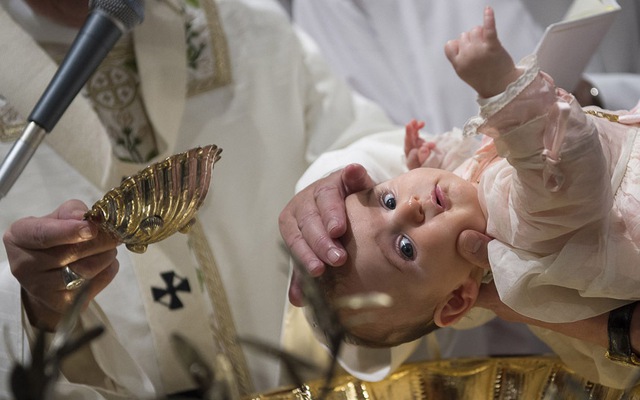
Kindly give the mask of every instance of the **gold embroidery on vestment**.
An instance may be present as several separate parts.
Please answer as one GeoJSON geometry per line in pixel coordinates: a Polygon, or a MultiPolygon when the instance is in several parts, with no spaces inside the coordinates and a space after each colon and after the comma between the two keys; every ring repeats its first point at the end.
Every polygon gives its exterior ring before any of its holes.
{"type": "Polygon", "coordinates": [[[0,142],[9,142],[17,140],[21,136],[22,132],[26,126],[26,120],[9,104],[7,100],[0,96],[0,142]]]}
{"type": "Polygon", "coordinates": [[[248,394],[254,391],[248,367],[244,353],[240,344],[226,293],[212,249],[207,240],[201,223],[197,218],[195,223],[188,232],[189,238],[189,243],[199,266],[201,275],[203,279],[213,307],[215,316],[211,322],[216,343],[221,346],[221,350],[230,360],[234,370],[234,374],[237,381],[238,387],[242,394],[248,394]]]}
{"type": "Polygon", "coordinates": [[[589,109],[591,110],[584,110],[584,113],[595,116],[597,117],[606,119],[612,122],[618,122],[619,116],[619,115],[614,114],[596,110],[593,110],[589,109]]]}
{"type": "Polygon", "coordinates": [[[146,113],[140,89],[140,81],[133,46],[133,40],[131,34],[125,34],[116,44],[103,61],[97,70],[90,78],[85,86],[85,92],[110,136],[114,154],[119,159],[126,162],[142,163],[150,160],[158,154],[158,148],[153,130],[146,113]]]}
{"type": "MultiPolygon", "coordinates": [[[[232,81],[231,65],[229,57],[229,51],[225,34],[219,16],[217,8],[213,0],[203,0],[200,5],[206,19],[206,23],[204,27],[204,31],[209,31],[207,36],[202,44],[204,49],[209,49],[208,53],[199,57],[194,60],[190,59],[189,70],[188,97],[192,96],[227,85],[232,81]]],[[[187,44],[189,50],[189,25],[197,19],[194,16],[187,24],[187,44]]],[[[197,27],[190,28],[197,30],[197,27]]]]}

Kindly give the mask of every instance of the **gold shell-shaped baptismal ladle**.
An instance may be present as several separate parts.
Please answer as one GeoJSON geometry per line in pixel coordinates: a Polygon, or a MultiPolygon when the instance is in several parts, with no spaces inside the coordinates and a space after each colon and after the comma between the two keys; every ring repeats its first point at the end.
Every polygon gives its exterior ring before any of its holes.
{"type": "Polygon", "coordinates": [[[144,253],[148,245],[162,240],[179,231],[185,234],[193,223],[197,211],[202,204],[208,191],[214,164],[219,160],[222,150],[215,145],[208,145],[170,156],[164,160],[151,165],[134,175],[124,179],[119,187],[113,188],[92,206],[91,210],[85,214],[85,218],[95,223],[103,230],[111,234],[132,252],[144,253]]]}

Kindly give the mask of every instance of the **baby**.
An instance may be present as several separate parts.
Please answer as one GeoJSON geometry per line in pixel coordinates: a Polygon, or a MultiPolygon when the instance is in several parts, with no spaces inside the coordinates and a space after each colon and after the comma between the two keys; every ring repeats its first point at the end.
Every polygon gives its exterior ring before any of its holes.
{"type": "Polygon", "coordinates": [[[482,25],[445,44],[445,53],[459,77],[476,90],[482,110],[463,127],[466,134],[482,133],[482,146],[452,172],[438,168],[444,155],[456,149],[442,149],[421,139],[417,133],[423,124],[413,121],[407,127],[405,146],[408,167],[415,169],[368,190],[350,195],[345,201],[349,226],[342,240],[350,259],[343,268],[329,268],[319,280],[331,300],[368,292],[385,292],[394,300],[390,307],[366,310],[366,318],[352,318],[363,311],[339,309],[340,318],[348,328],[350,341],[369,347],[388,347],[417,339],[435,328],[455,324],[474,306],[483,278],[493,277],[502,301],[522,315],[548,322],[570,322],[598,315],[640,298],[640,249],[640,170],[640,140],[636,140],[638,116],[628,112],[610,113],[596,108],[582,109],[570,94],[554,86],[552,78],[537,69],[535,57],[529,56],[517,66],[498,40],[492,8],[486,8],[482,25]],[[467,262],[456,250],[457,235],[470,228],[496,238],[489,245],[490,273],[467,262]]]}

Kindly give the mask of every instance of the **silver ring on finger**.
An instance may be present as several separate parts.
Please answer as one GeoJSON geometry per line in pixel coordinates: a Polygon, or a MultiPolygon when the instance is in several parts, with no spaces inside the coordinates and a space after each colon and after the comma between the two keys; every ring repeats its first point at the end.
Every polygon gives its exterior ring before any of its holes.
{"type": "Polygon", "coordinates": [[[67,265],[62,268],[62,274],[63,282],[65,286],[66,290],[74,290],[80,288],[85,282],[87,280],[76,273],[67,265]]]}

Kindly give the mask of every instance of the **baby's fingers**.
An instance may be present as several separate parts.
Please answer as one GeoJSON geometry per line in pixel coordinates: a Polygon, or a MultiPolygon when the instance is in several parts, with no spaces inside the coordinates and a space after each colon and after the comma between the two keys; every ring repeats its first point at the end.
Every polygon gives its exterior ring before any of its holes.
{"type": "Polygon", "coordinates": [[[483,27],[477,26],[472,29],[469,34],[469,38],[470,42],[474,43],[475,42],[481,42],[485,39],[483,27]]]}
{"type": "Polygon", "coordinates": [[[418,168],[422,166],[422,163],[420,159],[419,150],[418,148],[415,148],[406,154],[406,160],[407,168],[411,170],[412,169],[418,168]]]}
{"type": "Polygon", "coordinates": [[[446,43],[444,48],[447,59],[451,62],[453,62],[455,58],[459,53],[460,44],[458,39],[454,39],[456,40],[450,40],[446,43]]]}
{"type": "Polygon", "coordinates": [[[484,38],[488,40],[497,40],[497,32],[495,22],[495,15],[493,10],[491,7],[487,6],[485,9],[483,16],[483,30],[484,38]]]}
{"type": "Polygon", "coordinates": [[[424,166],[430,155],[431,155],[432,151],[435,147],[435,143],[431,142],[424,142],[420,147],[418,151],[418,159],[420,166],[424,166]]]}
{"type": "Polygon", "coordinates": [[[407,157],[412,149],[419,148],[423,141],[419,136],[419,130],[424,127],[424,122],[420,121],[413,120],[405,126],[405,130],[404,151],[407,157]]]}

